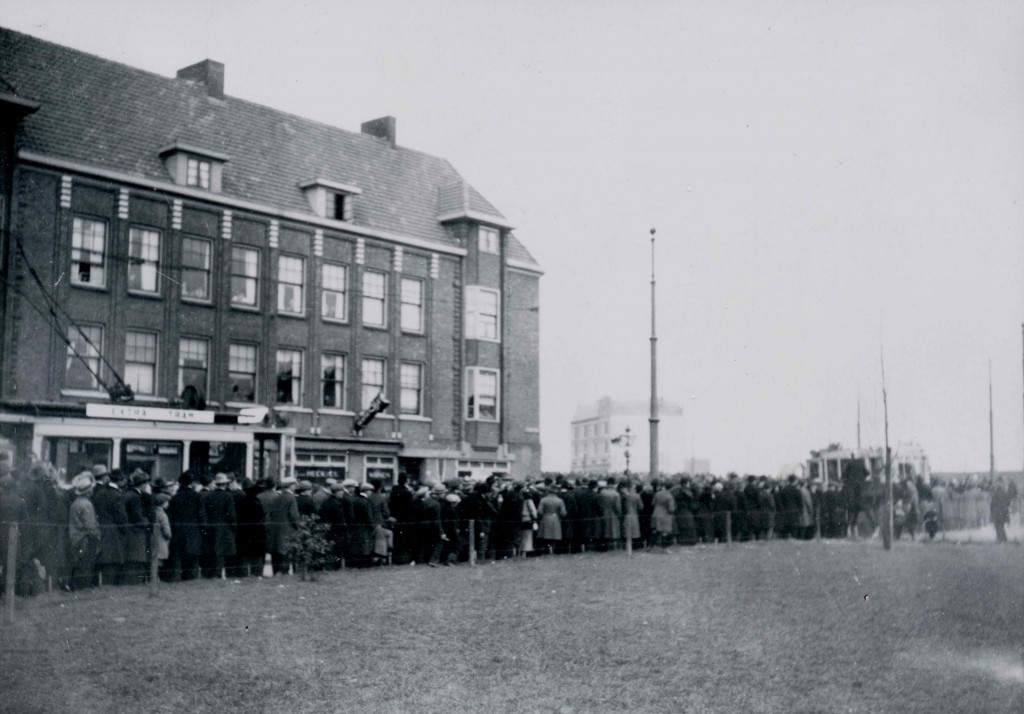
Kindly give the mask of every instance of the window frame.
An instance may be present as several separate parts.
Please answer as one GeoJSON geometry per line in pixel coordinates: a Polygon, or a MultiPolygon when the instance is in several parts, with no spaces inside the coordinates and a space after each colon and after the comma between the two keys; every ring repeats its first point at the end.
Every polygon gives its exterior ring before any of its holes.
{"type": "Polygon", "coordinates": [[[475,421],[493,423],[501,423],[501,377],[500,370],[493,368],[477,366],[466,367],[465,394],[466,399],[465,404],[464,416],[467,421],[475,421]],[[494,375],[494,393],[493,398],[494,418],[480,416],[481,409],[478,384],[481,373],[489,373],[494,375]]]}
{"type": "Polygon", "coordinates": [[[360,409],[364,410],[368,408],[373,399],[378,394],[386,394],[387,380],[387,358],[370,356],[372,357],[363,357],[361,361],[360,380],[360,409]],[[366,379],[367,371],[367,365],[372,362],[380,363],[380,382],[379,386],[375,383],[367,383],[366,379]],[[368,399],[366,390],[368,386],[376,387],[373,393],[368,399]]]}
{"type": "Polygon", "coordinates": [[[501,294],[499,290],[478,285],[471,285],[465,287],[465,320],[464,329],[466,338],[497,343],[501,343],[501,294]],[[481,303],[480,296],[485,295],[493,295],[495,301],[494,326],[494,337],[485,336],[481,317],[491,313],[483,313],[480,308],[481,303]]]}
{"type": "MultiPolygon", "coordinates": [[[[130,329],[125,331],[125,342],[124,381],[132,390],[134,394],[145,396],[156,396],[159,388],[159,337],[157,333],[151,331],[130,329]],[[140,337],[152,338],[152,362],[148,362],[137,359],[129,359],[130,340],[133,336],[140,337]],[[129,376],[132,366],[145,366],[151,368],[151,390],[145,391],[134,383],[138,379],[132,380],[129,376]]],[[[141,346],[135,345],[136,349],[141,346]]],[[[149,347],[142,347],[143,350],[149,347]]]]}
{"type": "Polygon", "coordinates": [[[426,325],[425,314],[425,281],[421,279],[403,276],[400,280],[399,290],[400,308],[400,324],[402,332],[417,334],[424,334],[426,325]],[[407,301],[405,287],[407,283],[417,285],[419,291],[418,296],[419,302],[415,303],[407,301]],[[418,320],[418,326],[412,327],[406,325],[406,307],[416,308],[418,320]]]}
{"type": "Polygon", "coordinates": [[[103,364],[102,359],[104,330],[104,326],[92,324],[68,325],[66,358],[62,388],[70,390],[81,390],[100,391],[102,388],[97,374],[103,375],[103,364]],[[94,369],[90,371],[83,366],[90,378],[92,385],[86,386],[72,385],[68,383],[68,374],[73,363],[78,365],[87,360],[94,369]],[[72,330],[82,335],[81,345],[85,348],[85,355],[74,350],[72,330]],[[98,331],[98,338],[94,339],[94,335],[85,335],[85,329],[98,331]],[[95,347],[89,345],[84,339],[90,340],[95,347]],[[95,354],[89,354],[95,349],[95,354]]]}
{"type": "Polygon", "coordinates": [[[361,301],[362,309],[361,314],[362,324],[368,327],[386,329],[388,325],[387,304],[388,279],[388,274],[382,271],[368,269],[362,272],[361,283],[361,301]],[[379,301],[381,306],[381,323],[367,322],[367,300],[379,301]],[[382,279],[381,297],[367,295],[367,278],[371,276],[378,276],[382,279]]]}
{"type": "MultiPolygon", "coordinates": [[[[299,316],[305,316],[306,312],[305,300],[306,296],[306,261],[304,257],[291,254],[279,254],[277,260],[276,280],[277,284],[277,313],[282,315],[299,316]],[[284,297],[287,293],[285,289],[290,288],[297,290],[298,294],[297,298],[298,310],[290,310],[283,307],[284,297]],[[286,280],[283,265],[285,261],[296,261],[298,265],[298,282],[286,280]]],[[[294,269],[288,269],[288,275],[295,273],[294,269]]]]}
{"type": "Polygon", "coordinates": [[[186,235],[181,238],[181,263],[182,267],[181,284],[181,297],[183,301],[203,303],[211,303],[213,299],[213,279],[214,249],[212,240],[196,236],[186,235]],[[193,267],[186,264],[185,253],[187,242],[203,244],[207,247],[207,261],[208,265],[205,270],[205,287],[206,297],[196,297],[185,294],[186,278],[185,273],[202,273],[202,269],[193,267]]]}
{"type": "Polygon", "coordinates": [[[327,321],[342,323],[348,323],[349,270],[348,265],[324,261],[321,265],[321,318],[327,321]],[[327,288],[327,268],[335,268],[341,270],[343,289],[339,291],[333,288],[327,288]],[[326,298],[329,293],[340,296],[341,308],[341,317],[326,314],[326,298]]]}
{"type": "Polygon", "coordinates": [[[184,377],[183,370],[187,369],[196,370],[199,368],[183,365],[185,350],[183,349],[185,341],[203,345],[204,347],[204,364],[203,369],[205,373],[204,383],[201,389],[201,394],[205,397],[209,389],[210,365],[210,346],[211,340],[207,338],[197,337],[186,337],[184,336],[179,338],[178,352],[178,372],[177,391],[179,395],[183,392],[186,386],[183,377],[184,377]]]}
{"type": "MultiPolygon", "coordinates": [[[[107,256],[109,245],[109,226],[107,220],[89,216],[75,215],[72,221],[72,231],[70,249],[71,274],[70,281],[73,286],[95,289],[107,289],[107,256]],[[94,246],[84,247],[84,240],[86,236],[85,228],[87,223],[102,227],[102,246],[99,251],[95,250],[94,246]],[[98,282],[80,280],[81,271],[75,269],[75,265],[89,265],[90,276],[97,266],[102,279],[98,282]],[[81,257],[98,254],[101,258],[99,263],[88,260],[75,259],[76,250],[81,257]],[[79,243],[76,247],[76,237],[79,243]]],[[[89,236],[90,240],[95,240],[95,234],[90,231],[89,236]]]]}
{"type": "Polygon", "coordinates": [[[248,245],[231,245],[230,280],[230,303],[232,307],[251,310],[259,309],[260,301],[260,274],[261,252],[259,248],[248,245]],[[251,275],[236,272],[236,251],[251,253],[256,256],[255,275],[251,275]],[[237,301],[235,295],[235,286],[236,280],[252,281],[254,287],[253,291],[254,295],[252,303],[237,301]]]}
{"type": "Polygon", "coordinates": [[[228,386],[232,391],[232,397],[238,395],[233,388],[235,379],[232,375],[251,375],[252,381],[252,399],[244,399],[236,398],[229,400],[241,403],[252,404],[258,403],[259,397],[259,383],[258,379],[259,367],[259,347],[257,344],[245,342],[230,342],[228,348],[228,359],[227,363],[228,371],[228,386]],[[252,350],[253,371],[251,373],[232,368],[232,361],[234,357],[232,353],[233,348],[243,348],[252,350]]]}
{"type": "Polygon", "coordinates": [[[340,353],[323,352],[321,356],[320,377],[320,407],[331,409],[345,410],[346,400],[346,381],[347,355],[340,353]],[[326,376],[327,364],[327,359],[336,360],[332,367],[335,371],[335,378],[328,380],[326,376]],[[329,384],[333,390],[336,403],[330,405],[326,404],[325,394],[329,384]],[[340,360],[340,368],[337,366],[340,360]]]}
{"type": "Polygon", "coordinates": [[[191,155],[186,155],[185,180],[185,185],[206,190],[210,190],[212,186],[213,162],[210,160],[191,155]],[[203,179],[203,169],[205,166],[205,183],[203,179]],[[195,166],[195,173],[193,178],[192,167],[195,166]]]}
{"type": "Polygon", "coordinates": [[[275,361],[275,403],[279,404],[299,407],[303,405],[303,373],[304,351],[300,349],[289,347],[284,347],[276,350],[275,361]],[[282,401],[281,396],[282,378],[283,372],[281,366],[290,360],[291,374],[288,378],[291,401],[282,401]],[[284,356],[291,359],[283,359],[284,356]]]}
{"type": "Polygon", "coordinates": [[[403,416],[423,416],[424,412],[424,405],[423,401],[424,391],[424,367],[423,363],[415,362],[401,362],[399,374],[399,413],[403,416]],[[416,397],[416,406],[415,410],[407,410],[405,403],[405,395],[410,391],[414,392],[416,397]],[[414,368],[416,371],[416,384],[413,386],[408,386],[406,382],[406,368],[414,368]]]}
{"type": "Polygon", "coordinates": [[[494,227],[482,225],[478,227],[478,248],[479,252],[497,255],[500,255],[500,231],[494,227]]]}
{"type": "Polygon", "coordinates": [[[129,226],[127,278],[126,284],[129,293],[142,295],[157,296],[161,295],[161,254],[163,239],[162,232],[155,228],[139,225],[129,226]],[[148,235],[156,237],[155,260],[134,256],[133,252],[136,236],[144,238],[148,235]],[[152,273],[153,288],[149,289],[132,285],[134,271],[138,270],[139,282],[143,283],[145,278],[144,269],[147,265],[152,265],[152,273]]]}

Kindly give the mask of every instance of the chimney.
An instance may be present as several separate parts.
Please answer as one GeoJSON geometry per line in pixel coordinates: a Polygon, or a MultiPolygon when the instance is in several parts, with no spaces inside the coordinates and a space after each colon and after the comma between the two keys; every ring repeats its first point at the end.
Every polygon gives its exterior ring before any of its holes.
{"type": "Polygon", "coordinates": [[[396,119],[392,116],[386,116],[384,117],[364,122],[361,126],[362,133],[386,140],[393,149],[396,145],[396,119]]]}
{"type": "Polygon", "coordinates": [[[206,85],[208,95],[217,99],[224,99],[224,82],[225,68],[222,63],[207,59],[177,71],[177,78],[201,83],[206,85]]]}

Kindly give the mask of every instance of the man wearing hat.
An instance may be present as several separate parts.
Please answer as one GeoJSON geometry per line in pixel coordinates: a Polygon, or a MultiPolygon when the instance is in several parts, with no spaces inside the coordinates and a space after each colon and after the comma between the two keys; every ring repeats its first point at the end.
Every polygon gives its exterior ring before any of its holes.
{"type": "Polygon", "coordinates": [[[367,496],[375,489],[370,483],[357,484],[352,480],[346,480],[346,493],[350,489],[358,494],[350,493],[347,500],[350,517],[348,521],[348,561],[355,567],[367,567],[373,563],[372,555],[374,548],[376,526],[382,523],[379,512],[367,496]]]}
{"type": "Polygon", "coordinates": [[[74,492],[74,500],[70,508],[68,529],[71,552],[70,562],[69,585],[74,590],[89,588],[93,583],[93,568],[100,541],[100,531],[94,508],[90,498],[95,482],[91,472],[83,471],[72,479],[72,488],[74,492]]]}
{"type": "Polygon", "coordinates": [[[231,480],[226,473],[217,473],[212,482],[212,488],[208,493],[204,502],[207,520],[206,543],[209,559],[203,575],[208,578],[221,578],[227,559],[236,555],[236,543],[235,538],[237,522],[234,496],[226,489],[231,480]]]}
{"type": "Polygon", "coordinates": [[[343,503],[345,492],[343,485],[336,481],[331,486],[331,495],[323,503],[320,508],[319,515],[320,520],[328,526],[328,539],[333,557],[329,564],[330,569],[337,569],[346,555],[346,547],[347,525],[345,514],[346,507],[343,503]]]}
{"type": "Polygon", "coordinates": [[[205,509],[191,471],[185,471],[178,477],[179,489],[172,497],[168,509],[168,517],[172,531],[168,569],[171,580],[192,580],[199,576],[199,560],[203,549],[202,532],[206,523],[205,509]]]}
{"type": "Polygon", "coordinates": [[[125,583],[130,584],[140,584],[148,579],[151,517],[150,475],[140,469],[136,469],[129,477],[131,487],[126,491],[124,503],[128,527],[125,558],[125,583]]]}
{"type": "Polygon", "coordinates": [[[103,584],[122,585],[124,576],[125,548],[128,530],[128,521],[122,492],[104,463],[97,463],[92,467],[91,472],[97,482],[92,494],[92,501],[100,530],[99,552],[96,561],[96,567],[103,584]]]}
{"type": "Polygon", "coordinates": [[[287,546],[298,530],[299,522],[299,515],[295,493],[296,479],[290,476],[286,476],[280,480],[280,487],[276,497],[270,502],[266,510],[267,524],[267,548],[271,555],[274,574],[285,574],[289,571],[286,559],[287,546]]]}
{"type": "Polygon", "coordinates": [[[300,516],[310,516],[316,514],[316,507],[312,496],[313,486],[311,482],[307,480],[303,480],[298,482],[295,489],[297,506],[300,516]]]}

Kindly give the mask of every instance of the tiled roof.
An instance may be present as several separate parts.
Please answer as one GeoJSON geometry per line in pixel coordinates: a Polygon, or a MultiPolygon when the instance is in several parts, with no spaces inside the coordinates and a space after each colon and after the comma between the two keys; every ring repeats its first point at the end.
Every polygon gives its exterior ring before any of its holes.
{"type": "MultiPolygon", "coordinates": [[[[358,187],[363,191],[355,205],[353,224],[449,245],[453,242],[437,218],[446,187],[458,186],[461,198],[463,180],[446,160],[401,147],[392,148],[388,141],[360,133],[343,130],[229,96],[221,100],[210,98],[204,84],[158,75],[8,30],[0,27],[0,82],[20,97],[40,102],[40,110],[23,120],[17,148],[56,158],[74,161],[155,181],[170,181],[158,150],[177,141],[231,157],[223,169],[222,195],[313,216],[299,184],[315,177],[358,187]]],[[[502,218],[500,213],[471,186],[467,192],[470,210],[502,218]]],[[[534,263],[528,252],[513,239],[515,258],[534,263]]]]}

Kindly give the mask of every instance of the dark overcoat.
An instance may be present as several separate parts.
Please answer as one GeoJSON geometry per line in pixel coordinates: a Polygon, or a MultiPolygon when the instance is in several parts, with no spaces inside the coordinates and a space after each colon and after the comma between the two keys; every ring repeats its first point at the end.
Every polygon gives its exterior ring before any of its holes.
{"type": "Polygon", "coordinates": [[[243,558],[262,558],[266,552],[266,538],[265,515],[262,505],[256,493],[250,491],[244,495],[242,499],[237,502],[236,507],[237,526],[236,531],[236,554],[243,558]]]}
{"type": "Polygon", "coordinates": [[[124,505],[128,528],[125,551],[125,562],[148,562],[149,540],[151,523],[146,505],[148,499],[144,500],[141,492],[131,487],[125,494],[124,505]]]}
{"type": "Polygon", "coordinates": [[[205,509],[200,494],[194,491],[191,487],[183,486],[173,497],[168,506],[168,518],[170,522],[172,533],[170,548],[171,557],[184,555],[194,557],[201,556],[203,547],[202,532],[206,525],[205,509]]]}
{"type": "Polygon", "coordinates": [[[122,492],[116,487],[101,484],[96,486],[92,495],[92,501],[100,529],[100,545],[96,565],[119,565],[125,562],[125,547],[128,530],[128,521],[122,492]]]}
{"type": "Polygon", "coordinates": [[[285,554],[288,543],[294,536],[298,529],[299,516],[296,498],[294,494],[286,489],[277,493],[275,498],[269,502],[269,506],[265,506],[266,512],[267,534],[267,548],[270,553],[285,554]]]}
{"type": "Polygon", "coordinates": [[[218,561],[223,558],[231,557],[236,555],[236,540],[237,516],[235,506],[235,497],[229,492],[220,488],[216,488],[207,494],[205,501],[207,520],[207,529],[209,536],[209,554],[218,561]]]}

